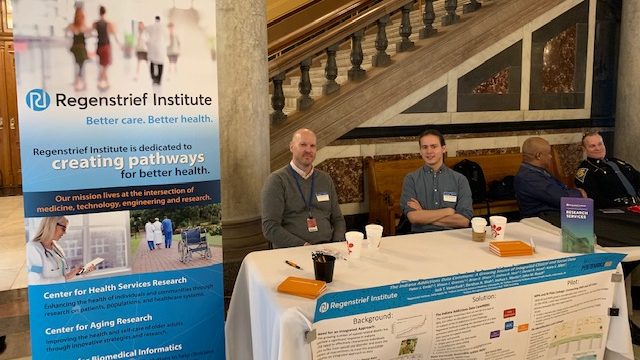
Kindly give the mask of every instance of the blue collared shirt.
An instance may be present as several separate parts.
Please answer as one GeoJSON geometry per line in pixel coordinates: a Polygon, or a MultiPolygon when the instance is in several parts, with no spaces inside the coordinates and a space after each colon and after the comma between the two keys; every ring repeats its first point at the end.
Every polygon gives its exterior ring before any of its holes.
{"type": "MultiPolygon", "coordinates": [[[[472,198],[470,187],[468,182],[464,175],[450,169],[443,164],[438,170],[434,170],[425,165],[414,171],[406,175],[404,179],[401,200],[401,208],[404,214],[414,211],[406,204],[411,198],[415,198],[424,210],[434,210],[444,208],[453,208],[456,213],[460,214],[469,219],[473,217],[472,198]]],[[[412,224],[412,232],[423,232],[444,230],[444,227],[429,224],[425,225],[412,224]]]]}

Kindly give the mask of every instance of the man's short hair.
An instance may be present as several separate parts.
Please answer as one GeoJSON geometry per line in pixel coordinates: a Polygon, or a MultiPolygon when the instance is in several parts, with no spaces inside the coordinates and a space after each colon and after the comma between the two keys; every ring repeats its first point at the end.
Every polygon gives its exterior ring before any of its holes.
{"type": "Polygon", "coordinates": [[[422,138],[426,136],[431,135],[438,137],[441,146],[445,146],[446,145],[445,140],[441,132],[435,129],[427,129],[421,133],[418,140],[420,146],[420,142],[422,138]]]}
{"type": "Polygon", "coordinates": [[[593,136],[597,135],[601,136],[601,134],[596,130],[589,130],[585,132],[582,137],[581,144],[584,148],[585,146],[585,138],[590,137],[588,136],[593,136]]]}

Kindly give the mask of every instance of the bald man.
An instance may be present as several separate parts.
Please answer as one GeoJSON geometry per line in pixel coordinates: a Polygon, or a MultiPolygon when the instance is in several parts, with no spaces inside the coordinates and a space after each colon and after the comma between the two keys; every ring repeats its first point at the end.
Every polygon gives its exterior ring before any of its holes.
{"type": "Polygon", "coordinates": [[[538,216],[545,213],[560,211],[560,201],[561,197],[586,197],[586,193],[581,189],[570,189],[564,184],[550,174],[548,170],[551,165],[552,157],[550,144],[544,139],[539,137],[532,137],[524,141],[522,148],[523,162],[514,180],[515,192],[522,218],[538,216]]]}
{"type": "Polygon", "coordinates": [[[299,129],[293,134],[289,148],[293,158],[288,165],[270,174],[265,183],[262,190],[262,228],[265,238],[276,248],[299,246],[345,240],[346,225],[340,209],[334,184],[330,176],[326,173],[313,167],[317,149],[315,133],[308,129],[299,129]]]}

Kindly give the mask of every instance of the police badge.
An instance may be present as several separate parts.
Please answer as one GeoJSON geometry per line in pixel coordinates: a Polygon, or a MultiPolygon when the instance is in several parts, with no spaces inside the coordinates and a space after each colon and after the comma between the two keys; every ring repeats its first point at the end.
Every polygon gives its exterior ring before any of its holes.
{"type": "Polygon", "coordinates": [[[584,183],[584,180],[588,171],[588,168],[579,168],[576,173],[576,179],[584,183]]]}

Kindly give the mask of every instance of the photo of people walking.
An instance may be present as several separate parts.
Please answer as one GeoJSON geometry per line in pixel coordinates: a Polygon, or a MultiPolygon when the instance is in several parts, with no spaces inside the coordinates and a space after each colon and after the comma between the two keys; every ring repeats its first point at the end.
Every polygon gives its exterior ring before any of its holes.
{"type": "Polygon", "coordinates": [[[95,30],[98,41],[97,44],[96,54],[98,55],[100,68],[99,71],[97,88],[102,91],[107,90],[110,86],[107,71],[112,62],[112,53],[111,38],[113,38],[117,44],[121,47],[120,43],[116,35],[114,25],[110,21],[106,20],[106,8],[100,5],[99,10],[100,19],[93,23],[93,29],[95,30]]]}
{"type": "Polygon", "coordinates": [[[72,37],[72,44],[70,50],[73,56],[76,69],[73,86],[76,91],[81,91],[86,89],[86,82],[84,76],[84,64],[88,59],[88,55],[86,45],[86,38],[91,36],[91,29],[86,25],[85,20],[86,17],[82,6],[78,5],[75,9],[75,13],[73,21],[65,30],[68,35],[72,37]]]}
{"type": "MultiPolygon", "coordinates": [[[[66,2],[43,3],[44,13],[52,14],[44,18],[34,17],[32,23],[22,21],[16,24],[16,34],[26,34],[15,37],[16,47],[16,62],[28,70],[21,75],[29,87],[91,95],[111,95],[130,91],[131,82],[135,81],[140,91],[163,92],[197,88],[204,85],[189,79],[214,77],[217,72],[215,59],[211,57],[215,36],[215,17],[211,16],[213,3],[195,2],[182,6],[171,0],[161,0],[151,3],[85,0],[72,2],[72,6],[65,7],[66,2]],[[21,57],[21,53],[36,50],[42,54],[41,58],[21,57]],[[202,66],[203,59],[212,66],[202,66]],[[180,76],[178,76],[178,64],[180,64],[180,76]]],[[[14,6],[18,12],[22,3],[16,2],[14,6]]]]}

